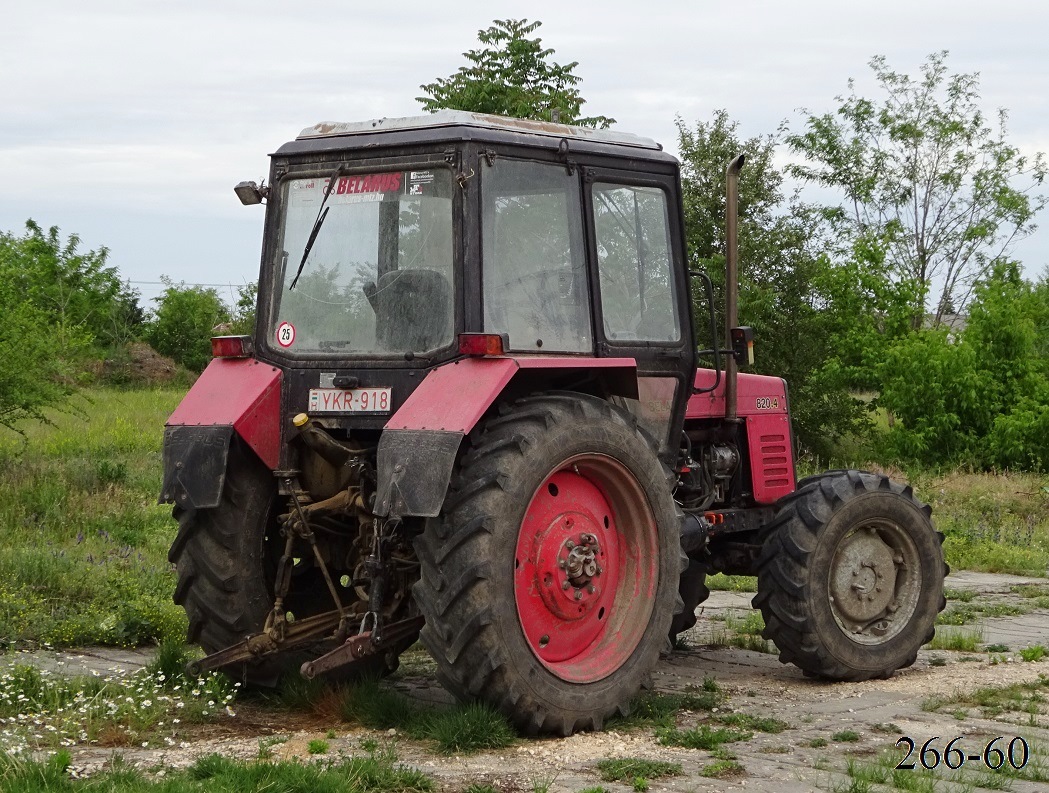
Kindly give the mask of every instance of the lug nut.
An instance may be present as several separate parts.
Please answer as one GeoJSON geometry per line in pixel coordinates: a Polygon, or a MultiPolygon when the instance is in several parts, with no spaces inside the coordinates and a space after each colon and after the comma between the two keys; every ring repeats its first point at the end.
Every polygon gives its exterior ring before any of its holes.
{"type": "Polygon", "coordinates": [[[587,588],[588,593],[592,594],[595,592],[595,588],[593,585],[589,585],[587,588]]]}
{"type": "Polygon", "coordinates": [[[566,540],[565,546],[568,550],[572,550],[575,546],[575,544],[572,540],[568,540],[567,542],[566,540]]]}
{"type": "Polygon", "coordinates": [[[562,588],[563,590],[567,590],[569,588],[570,584],[568,580],[564,580],[562,584],[562,588]]]}
{"type": "Polygon", "coordinates": [[[564,561],[563,559],[559,561],[559,566],[562,570],[563,569],[565,568],[567,564],[565,559],[564,561]]]}
{"type": "Polygon", "coordinates": [[[580,600],[582,597],[582,591],[580,590],[576,590],[574,597],[575,597],[575,600],[580,600]]]}

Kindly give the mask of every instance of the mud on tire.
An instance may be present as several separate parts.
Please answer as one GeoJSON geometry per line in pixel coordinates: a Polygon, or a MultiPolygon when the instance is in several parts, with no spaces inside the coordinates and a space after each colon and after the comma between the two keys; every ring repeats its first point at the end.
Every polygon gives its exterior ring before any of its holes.
{"type": "Polygon", "coordinates": [[[763,532],[765,539],[759,562],[758,592],[752,602],[765,618],[764,638],[774,640],[783,663],[793,663],[811,675],[838,680],[855,681],[888,676],[914,662],[919,648],[933,638],[936,614],[944,608],[943,581],[947,571],[942,550],[943,535],[932,528],[930,508],[915,499],[910,488],[873,473],[846,471],[812,477],[783,501],[772,523],[763,532]]]}
{"type": "Polygon", "coordinates": [[[592,396],[562,393],[531,397],[503,406],[474,433],[449,490],[441,518],[431,520],[415,544],[422,570],[413,594],[426,619],[420,638],[437,662],[441,684],[461,699],[483,699],[498,708],[526,734],[549,732],[566,735],[580,729],[600,729],[606,717],[627,710],[630,700],[647,680],[666,642],[680,575],[679,527],[668,476],[628,413],[592,396]]]}

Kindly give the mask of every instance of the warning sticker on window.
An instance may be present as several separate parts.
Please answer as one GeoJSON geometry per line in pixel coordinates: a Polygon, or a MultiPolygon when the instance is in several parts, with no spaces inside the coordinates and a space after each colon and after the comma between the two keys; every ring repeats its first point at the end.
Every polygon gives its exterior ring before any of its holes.
{"type": "Polygon", "coordinates": [[[295,327],[289,322],[285,321],[280,323],[276,331],[276,341],[281,347],[290,348],[294,343],[296,334],[295,327]]]}

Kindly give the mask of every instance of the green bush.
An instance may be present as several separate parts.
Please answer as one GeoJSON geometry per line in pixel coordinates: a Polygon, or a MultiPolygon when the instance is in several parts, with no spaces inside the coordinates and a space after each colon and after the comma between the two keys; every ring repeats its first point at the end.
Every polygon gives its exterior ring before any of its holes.
{"type": "Polygon", "coordinates": [[[920,331],[902,337],[890,347],[879,371],[882,385],[879,403],[897,419],[886,435],[886,452],[895,459],[933,466],[967,464],[983,469],[995,467],[1037,471],[1049,471],[1049,360],[1043,335],[1049,323],[1049,286],[1044,282],[1036,286],[1022,279],[1017,263],[1002,263],[978,286],[965,329],[955,335],[945,329],[920,331]]]}
{"type": "Polygon", "coordinates": [[[158,305],[154,317],[147,330],[147,339],[153,348],[189,369],[199,372],[207,365],[211,358],[210,338],[214,327],[231,319],[229,311],[214,289],[197,286],[187,287],[184,283],[178,285],[168,282],[167,288],[157,300],[158,305]]]}

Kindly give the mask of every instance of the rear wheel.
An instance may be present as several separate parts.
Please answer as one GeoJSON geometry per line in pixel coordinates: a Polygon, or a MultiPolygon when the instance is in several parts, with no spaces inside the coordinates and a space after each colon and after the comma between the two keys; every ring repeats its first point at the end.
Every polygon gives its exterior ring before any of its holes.
{"type": "MultiPolygon", "coordinates": [[[[284,546],[277,527],[278,499],[275,479],[270,471],[235,437],[231,443],[224,486],[218,507],[207,509],[173,509],[180,529],[169,551],[169,560],[176,565],[178,579],[173,600],[185,608],[189,621],[188,642],[199,644],[207,654],[222,650],[262,630],[273,605],[276,564],[284,546]]],[[[297,673],[302,663],[334,648],[334,642],[322,640],[303,648],[266,657],[258,662],[240,664],[223,670],[237,679],[263,686],[273,685],[283,673],[297,673]]],[[[318,569],[306,564],[293,578],[286,607],[297,620],[335,608],[318,569]]],[[[397,655],[414,641],[414,636],[386,653],[355,666],[350,674],[386,674],[397,667],[397,655]]]]}
{"type": "Polygon", "coordinates": [[[477,432],[450,489],[441,519],[431,521],[416,545],[422,570],[414,598],[427,619],[420,638],[437,662],[441,682],[461,699],[483,699],[498,707],[524,732],[569,734],[580,729],[599,729],[606,717],[625,710],[650,673],[665,642],[676,598],[680,556],[676,513],[665,471],[629,416],[601,399],[574,393],[533,397],[505,406],[477,432]]]}
{"type": "Polygon", "coordinates": [[[933,529],[930,508],[915,499],[910,488],[876,474],[848,470],[811,478],[785,500],[773,521],[767,528],[758,571],[758,592],[753,602],[762,612],[765,623],[764,637],[773,640],[780,652],[780,661],[794,663],[810,675],[852,681],[888,676],[914,662],[919,648],[933,638],[936,614],[944,608],[943,583],[947,571],[942,550],[943,535],[933,529]]]}

